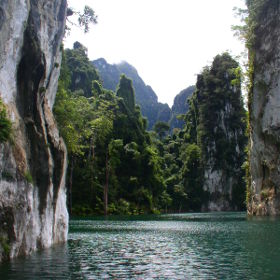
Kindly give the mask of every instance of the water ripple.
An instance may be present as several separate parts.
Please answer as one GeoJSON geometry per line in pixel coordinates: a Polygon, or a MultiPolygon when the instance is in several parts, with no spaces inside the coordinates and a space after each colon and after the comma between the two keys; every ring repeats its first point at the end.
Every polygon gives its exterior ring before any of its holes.
{"type": "Polygon", "coordinates": [[[278,264],[280,260],[280,223],[278,219],[272,221],[267,219],[257,220],[246,219],[245,213],[207,213],[201,214],[163,215],[155,217],[139,217],[133,219],[121,218],[105,220],[72,220],[70,224],[71,230],[68,243],[63,246],[57,246],[49,250],[37,253],[27,258],[14,261],[0,266],[0,279],[157,279],[280,279],[280,269],[278,264]]]}

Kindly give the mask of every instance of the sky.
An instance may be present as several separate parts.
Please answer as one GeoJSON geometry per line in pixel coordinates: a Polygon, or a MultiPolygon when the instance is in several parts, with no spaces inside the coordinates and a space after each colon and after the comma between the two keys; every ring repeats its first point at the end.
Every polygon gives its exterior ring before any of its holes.
{"type": "Polygon", "coordinates": [[[206,65],[210,65],[216,55],[228,51],[235,57],[239,56],[244,50],[243,44],[236,38],[231,30],[231,26],[239,23],[239,19],[235,15],[233,8],[237,7],[244,8],[244,0],[68,0],[68,6],[81,12],[86,4],[93,9],[98,17],[98,24],[91,27],[90,32],[86,34],[76,27],[72,27],[70,36],[66,37],[64,43],[66,48],[72,48],[74,42],[78,41],[88,48],[88,54],[91,61],[103,57],[110,63],[115,63],[126,61],[135,67],[146,84],[151,86],[158,96],[159,102],[166,103],[172,106],[174,97],[182,90],[191,85],[195,84],[197,76],[206,65]]]}

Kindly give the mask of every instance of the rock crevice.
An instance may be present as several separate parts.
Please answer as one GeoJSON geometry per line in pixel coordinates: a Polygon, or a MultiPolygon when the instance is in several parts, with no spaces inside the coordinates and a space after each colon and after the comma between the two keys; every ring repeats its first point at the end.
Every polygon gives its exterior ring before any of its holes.
{"type": "Polygon", "coordinates": [[[55,65],[60,64],[61,58],[60,48],[64,32],[67,5],[66,0],[54,0],[50,1],[36,0],[27,0],[7,1],[0,2],[0,20],[5,19],[1,25],[0,42],[0,96],[6,105],[9,115],[13,122],[14,138],[13,143],[0,144],[0,226],[0,249],[0,259],[13,257],[23,254],[27,254],[39,248],[48,247],[57,242],[62,242],[67,239],[68,223],[68,215],[66,207],[65,175],[66,171],[66,150],[63,141],[60,137],[52,113],[52,106],[54,102],[59,74],[59,70],[55,65]]]}

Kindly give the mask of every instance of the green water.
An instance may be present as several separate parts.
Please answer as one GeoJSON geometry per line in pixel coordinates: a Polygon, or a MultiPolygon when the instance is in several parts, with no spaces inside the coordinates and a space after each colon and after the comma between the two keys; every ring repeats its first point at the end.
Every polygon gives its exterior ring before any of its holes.
{"type": "Polygon", "coordinates": [[[267,218],[259,219],[247,219],[245,213],[204,213],[195,214],[166,215],[138,217],[134,219],[122,217],[111,219],[71,220],[70,225],[69,243],[33,254],[29,257],[18,259],[0,266],[0,279],[146,279],[259,279],[280,279],[280,220],[267,218]]]}

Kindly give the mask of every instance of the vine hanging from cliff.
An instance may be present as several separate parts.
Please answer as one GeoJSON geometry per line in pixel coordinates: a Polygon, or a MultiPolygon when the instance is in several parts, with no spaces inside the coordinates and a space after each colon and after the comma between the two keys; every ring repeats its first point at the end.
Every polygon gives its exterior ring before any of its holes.
{"type": "Polygon", "coordinates": [[[0,98],[0,143],[5,142],[11,139],[12,129],[12,123],[10,119],[8,117],[5,105],[4,104],[0,98]]]}

